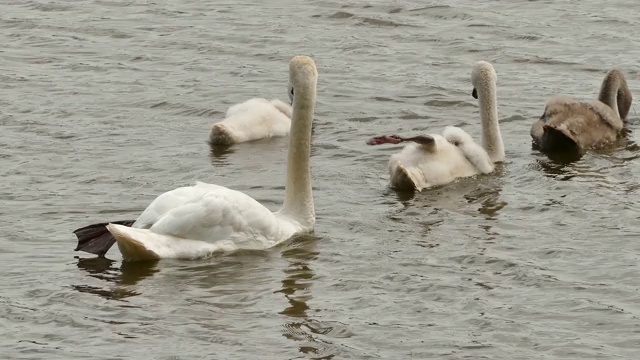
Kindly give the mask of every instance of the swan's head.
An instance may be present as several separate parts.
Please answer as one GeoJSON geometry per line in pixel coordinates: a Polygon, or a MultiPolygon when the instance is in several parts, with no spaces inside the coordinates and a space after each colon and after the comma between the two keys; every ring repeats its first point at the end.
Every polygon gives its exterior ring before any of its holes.
{"type": "Polygon", "coordinates": [[[476,99],[478,98],[477,89],[480,88],[487,88],[491,84],[495,86],[497,82],[497,75],[493,67],[489,62],[483,61],[478,61],[474,66],[472,72],[472,83],[473,87],[472,96],[476,99]]]}
{"type": "Polygon", "coordinates": [[[293,103],[294,93],[299,94],[310,89],[315,90],[318,74],[314,61],[309,56],[295,56],[290,62],[289,96],[293,103]]]}

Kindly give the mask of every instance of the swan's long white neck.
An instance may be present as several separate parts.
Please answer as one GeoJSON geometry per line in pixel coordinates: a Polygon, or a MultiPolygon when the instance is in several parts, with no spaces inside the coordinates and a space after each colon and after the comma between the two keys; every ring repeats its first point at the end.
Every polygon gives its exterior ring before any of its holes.
{"type": "Polygon", "coordinates": [[[311,227],[315,222],[315,213],[312,192],[310,165],[310,144],[316,92],[315,81],[306,88],[296,88],[294,97],[293,110],[288,153],[286,189],[284,204],[281,212],[299,222],[302,226],[311,227]]]}
{"type": "Polygon", "coordinates": [[[482,127],[483,147],[487,152],[493,163],[504,161],[505,155],[504,146],[499,126],[497,110],[497,95],[495,82],[486,80],[481,83],[481,86],[476,88],[478,96],[482,127]]]}

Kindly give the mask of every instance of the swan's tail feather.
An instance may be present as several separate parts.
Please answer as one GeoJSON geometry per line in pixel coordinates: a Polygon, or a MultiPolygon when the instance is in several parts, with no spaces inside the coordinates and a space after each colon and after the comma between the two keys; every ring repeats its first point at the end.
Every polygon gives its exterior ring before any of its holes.
{"type": "Polygon", "coordinates": [[[149,249],[141,239],[136,239],[135,236],[138,229],[134,229],[111,223],[106,226],[106,227],[116,240],[119,248],[125,260],[134,260],[138,261],[153,260],[159,259],[161,257],[154,251],[149,249]],[[134,231],[127,231],[132,230],[134,231]]]}
{"type": "Polygon", "coordinates": [[[543,124],[543,131],[542,144],[546,151],[563,151],[576,150],[579,146],[577,139],[571,133],[571,131],[561,124],[559,126],[552,124],[543,124]]]}
{"type": "Polygon", "coordinates": [[[416,177],[412,170],[407,168],[403,165],[399,163],[393,175],[393,184],[396,189],[406,191],[414,191],[416,190],[421,191],[424,187],[420,181],[416,177]]]}
{"type": "MultiPolygon", "coordinates": [[[[104,256],[116,241],[107,228],[108,223],[96,223],[98,224],[93,224],[74,230],[73,232],[76,236],[78,240],[77,246],[73,251],[82,251],[94,254],[100,256],[104,256]]],[[[132,225],[136,220],[125,220],[123,221],[116,221],[111,223],[122,225],[128,227],[132,225]]]]}
{"type": "Polygon", "coordinates": [[[234,138],[229,128],[222,123],[218,123],[213,125],[210,134],[209,143],[212,145],[230,145],[234,143],[234,138]]]}
{"type": "Polygon", "coordinates": [[[401,189],[410,190],[415,190],[416,188],[415,182],[412,180],[411,176],[408,172],[407,169],[402,166],[400,166],[398,170],[398,175],[396,179],[396,186],[401,189]]]}
{"type": "Polygon", "coordinates": [[[470,135],[462,129],[458,127],[452,126],[448,126],[443,130],[443,135],[447,141],[457,146],[463,145],[474,142],[470,135]]]}
{"type": "Polygon", "coordinates": [[[115,238],[124,260],[129,261],[142,261],[157,260],[163,258],[195,259],[209,256],[216,252],[224,252],[237,250],[238,248],[233,241],[227,240],[220,241],[213,243],[197,240],[181,238],[175,236],[155,233],[148,229],[141,229],[128,227],[115,224],[110,224],[106,227],[115,238]]]}

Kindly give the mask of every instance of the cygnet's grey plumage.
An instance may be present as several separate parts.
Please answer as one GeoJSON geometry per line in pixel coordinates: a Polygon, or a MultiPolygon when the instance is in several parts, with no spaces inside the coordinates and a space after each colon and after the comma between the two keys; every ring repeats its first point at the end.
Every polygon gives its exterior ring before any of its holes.
{"type": "Polygon", "coordinates": [[[569,96],[560,96],[552,97],[547,101],[543,115],[532,125],[530,134],[536,147],[545,152],[565,152],[576,151],[581,153],[590,149],[602,149],[614,143],[620,136],[632,102],[632,95],[628,88],[625,77],[619,70],[613,69],[607,73],[602,83],[598,99],[590,102],[579,102],[569,96]]]}

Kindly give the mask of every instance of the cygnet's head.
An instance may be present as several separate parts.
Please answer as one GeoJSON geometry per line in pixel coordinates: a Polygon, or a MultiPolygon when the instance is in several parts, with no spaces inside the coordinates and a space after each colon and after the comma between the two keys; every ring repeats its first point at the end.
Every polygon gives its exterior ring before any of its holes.
{"type": "MultiPolygon", "coordinates": [[[[305,91],[315,91],[318,74],[314,61],[309,56],[295,56],[290,62],[289,96],[293,104],[294,94],[300,94],[304,95],[305,91]]],[[[315,96],[315,93],[309,95],[315,96]]]]}
{"type": "Polygon", "coordinates": [[[489,62],[483,61],[479,61],[474,65],[471,76],[473,88],[472,94],[473,98],[478,99],[477,88],[487,88],[490,83],[495,85],[497,82],[497,75],[493,67],[489,62]]]}

